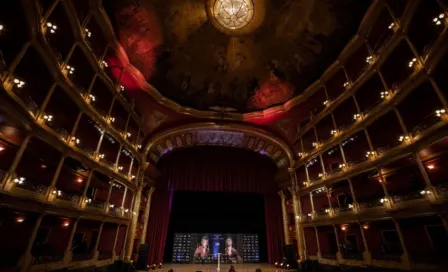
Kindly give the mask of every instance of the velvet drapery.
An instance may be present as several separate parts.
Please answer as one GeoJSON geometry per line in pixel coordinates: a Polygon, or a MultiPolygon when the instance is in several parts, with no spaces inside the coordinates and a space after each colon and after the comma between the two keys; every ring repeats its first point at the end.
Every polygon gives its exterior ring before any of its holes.
{"type": "Polygon", "coordinates": [[[270,263],[281,260],[284,241],[282,222],[282,215],[280,198],[277,193],[277,188],[274,180],[277,170],[276,165],[266,156],[262,156],[252,151],[234,148],[216,147],[196,147],[177,151],[166,156],[159,161],[158,168],[161,172],[163,177],[161,186],[157,187],[151,201],[151,208],[146,240],[149,244],[149,264],[162,262],[168,228],[173,190],[196,191],[210,191],[252,193],[265,194],[265,210],[268,257],[270,263]]]}
{"type": "Polygon", "coordinates": [[[148,264],[152,264],[159,263],[163,262],[163,256],[168,228],[172,201],[173,191],[165,189],[160,188],[155,190],[151,198],[151,202],[150,215],[148,222],[148,227],[147,231],[146,242],[149,246],[148,258],[149,262],[148,264]]]}
{"type": "Polygon", "coordinates": [[[234,148],[216,147],[197,147],[178,151],[168,155],[161,160],[158,165],[158,169],[162,172],[167,182],[168,188],[172,190],[233,192],[262,193],[276,191],[276,185],[274,180],[277,169],[275,164],[266,156],[262,156],[252,151],[234,148]]]}
{"type": "Polygon", "coordinates": [[[283,256],[284,240],[282,217],[281,203],[281,199],[277,193],[272,193],[270,194],[265,194],[264,199],[265,218],[266,226],[267,241],[268,261],[271,264],[281,261],[283,256]]]}

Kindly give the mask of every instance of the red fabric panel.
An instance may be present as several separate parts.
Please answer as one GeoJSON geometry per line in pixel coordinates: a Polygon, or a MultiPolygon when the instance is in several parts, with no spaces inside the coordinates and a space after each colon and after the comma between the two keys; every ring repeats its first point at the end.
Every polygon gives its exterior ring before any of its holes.
{"type": "Polygon", "coordinates": [[[266,227],[267,241],[268,261],[270,264],[281,261],[283,256],[284,238],[282,222],[281,199],[277,194],[265,194],[265,215],[266,227]]]}

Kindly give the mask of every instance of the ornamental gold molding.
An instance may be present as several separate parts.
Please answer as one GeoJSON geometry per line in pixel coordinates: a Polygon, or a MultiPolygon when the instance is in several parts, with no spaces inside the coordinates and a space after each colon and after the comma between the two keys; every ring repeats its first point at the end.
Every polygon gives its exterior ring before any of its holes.
{"type": "Polygon", "coordinates": [[[225,146],[248,149],[261,154],[269,156],[272,160],[274,160],[279,168],[288,167],[293,167],[295,160],[293,151],[286,142],[266,131],[249,125],[235,124],[220,124],[213,122],[203,122],[190,124],[169,129],[153,135],[147,139],[144,149],[144,155],[149,156],[148,160],[155,162],[164,155],[174,150],[190,146],[225,146]]]}

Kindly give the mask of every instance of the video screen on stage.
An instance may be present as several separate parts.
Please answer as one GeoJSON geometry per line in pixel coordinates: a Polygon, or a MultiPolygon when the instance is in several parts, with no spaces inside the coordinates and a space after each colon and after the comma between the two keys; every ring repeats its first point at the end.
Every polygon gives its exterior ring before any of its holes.
{"type": "Polygon", "coordinates": [[[255,263],[260,261],[259,250],[259,243],[258,234],[224,234],[194,233],[174,233],[172,263],[218,263],[218,255],[221,263],[255,263]]]}

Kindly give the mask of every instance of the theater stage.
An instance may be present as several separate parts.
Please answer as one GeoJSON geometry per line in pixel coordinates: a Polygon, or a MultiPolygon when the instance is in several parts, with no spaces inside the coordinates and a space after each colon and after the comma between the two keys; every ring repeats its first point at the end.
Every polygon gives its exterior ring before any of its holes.
{"type": "MultiPolygon", "coordinates": [[[[176,272],[194,272],[198,271],[205,272],[217,272],[217,264],[164,264],[162,269],[157,269],[153,271],[158,272],[166,272],[170,269],[172,269],[176,272]]],[[[234,266],[236,272],[255,272],[256,268],[260,268],[262,272],[274,272],[287,271],[285,270],[281,270],[272,265],[264,264],[236,264],[234,266]]],[[[226,272],[230,269],[230,264],[223,264],[220,268],[220,272],[226,272]]]]}

